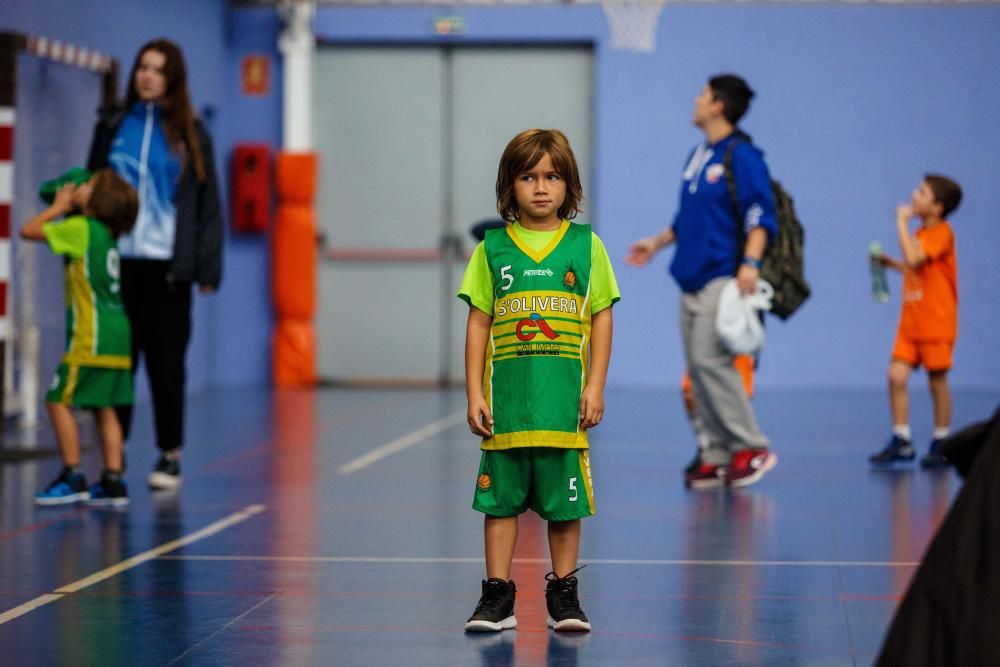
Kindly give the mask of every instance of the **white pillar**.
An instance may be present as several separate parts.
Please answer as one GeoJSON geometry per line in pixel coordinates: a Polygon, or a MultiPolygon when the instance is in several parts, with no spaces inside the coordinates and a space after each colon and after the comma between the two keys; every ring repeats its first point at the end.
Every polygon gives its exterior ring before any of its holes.
{"type": "Polygon", "coordinates": [[[315,49],[315,40],[312,30],[312,21],[315,5],[313,0],[287,0],[280,8],[286,25],[279,39],[279,48],[283,56],[283,150],[291,152],[307,152],[313,149],[312,126],[312,97],[313,75],[312,68],[315,49]]]}

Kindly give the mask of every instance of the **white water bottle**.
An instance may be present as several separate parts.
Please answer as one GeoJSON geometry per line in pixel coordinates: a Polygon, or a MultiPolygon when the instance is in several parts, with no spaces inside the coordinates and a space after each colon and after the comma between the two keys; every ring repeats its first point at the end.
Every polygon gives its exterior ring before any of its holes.
{"type": "Polygon", "coordinates": [[[870,265],[871,287],[874,300],[884,303],[889,301],[889,293],[886,269],[882,261],[883,250],[879,241],[872,241],[869,248],[870,260],[870,265]]]}

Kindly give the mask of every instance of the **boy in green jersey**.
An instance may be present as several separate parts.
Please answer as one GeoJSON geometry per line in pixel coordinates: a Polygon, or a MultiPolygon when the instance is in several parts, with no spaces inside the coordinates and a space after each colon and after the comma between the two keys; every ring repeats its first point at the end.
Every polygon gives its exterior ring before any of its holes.
{"type": "Polygon", "coordinates": [[[64,466],[58,477],[34,498],[38,505],[59,505],[87,499],[91,504],[123,506],[128,503],[127,489],[122,478],[122,431],[113,407],[133,403],[129,323],[121,303],[117,237],[133,227],[139,207],[135,190],[110,169],[103,169],[84,181],[76,171],[66,182],[44,185],[41,194],[52,205],[20,228],[20,237],[26,240],[46,242],[51,250],[64,258],[67,309],[66,350],[46,397],[47,406],[57,438],[64,466]],[[79,434],[70,408],[77,407],[93,410],[98,423],[105,469],[99,481],[88,488],[80,468],[79,434]],[[54,223],[74,210],[83,212],[54,223]]]}
{"type": "Polygon", "coordinates": [[[558,631],[590,631],[591,625],[578,600],[576,576],[582,518],[595,513],[586,430],[600,423],[604,410],[604,389],[612,342],[612,305],[621,298],[607,252],[589,225],[571,224],[583,196],[576,161],[566,137],[556,129],[523,131],[510,142],[501,157],[496,188],[499,211],[507,227],[488,231],[470,259],[458,296],[470,304],[465,351],[469,427],[483,441],[473,507],[485,514],[485,547],[487,579],[482,582],[482,598],[464,627],[468,631],[497,631],[515,627],[514,604],[516,586],[509,576],[520,514],[531,508],[547,521],[552,570],[546,577],[548,625],[558,631]]]}

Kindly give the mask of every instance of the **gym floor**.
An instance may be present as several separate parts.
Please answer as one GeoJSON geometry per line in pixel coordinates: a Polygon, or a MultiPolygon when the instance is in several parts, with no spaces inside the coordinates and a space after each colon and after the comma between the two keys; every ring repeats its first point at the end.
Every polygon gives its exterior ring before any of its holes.
{"type": "MultiPolygon", "coordinates": [[[[366,390],[273,391],[261,389],[211,392],[189,400],[183,488],[177,493],[147,491],[144,480],[155,459],[149,406],[140,406],[128,455],[131,504],[126,510],[34,507],[32,497],[59,469],[53,457],[0,465],[0,645],[9,664],[278,665],[559,665],[871,664],[897,604],[927,544],[962,483],[953,471],[871,470],[865,456],[883,445],[888,434],[887,398],[876,390],[762,390],[754,404],[779,458],[778,466],[757,485],[737,490],[685,491],[680,474],[694,450],[676,391],[609,391],[606,420],[591,435],[597,515],[583,523],[581,603],[594,625],[592,634],[560,636],[545,628],[544,576],[549,570],[545,526],[533,513],[522,517],[512,577],[518,585],[517,629],[494,635],[464,634],[461,627],[477,602],[483,572],[481,515],[470,509],[479,451],[465,424],[465,395],[460,391],[366,390]]],[[[987,418],[997,406],[996,392],[955,393],[955,426],[987,418]]],[[[915,384],[913,395],[915,441],[923,452],[931,429],[926,388],[915,384]]],[[[95,446],[88,447],[83,464],[90,477],[101,467],[95,446]]]]}

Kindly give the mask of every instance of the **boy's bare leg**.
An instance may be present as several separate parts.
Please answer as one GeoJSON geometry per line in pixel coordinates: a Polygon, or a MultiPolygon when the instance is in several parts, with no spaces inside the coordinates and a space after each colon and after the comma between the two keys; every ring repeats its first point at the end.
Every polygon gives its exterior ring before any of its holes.
{"type": "Polygon", "coordinates": [[[487,578],[497,578],[506,581],[510,580],[510,571],[518,529],[518,516],[508,517],[498,517],[486,516],[484,525],[487,578]]]}
{"type": "Polygon", "coordinates": [[[114,408],[106,407],[97,409],[95,413],[97,418],[105,469],[114,472],[121,472],[122,466],[123,433],[114,408]]]}
{"type": "Polygon", "coordinates": [[[76,467],[80,466],[80,450],[78,430],[69,406],[61,403],[46,403],[53,426],[64,465],[76,467]]]}
{"type": "Polygon", "coordinates": [[[553,521],[548,521],[548,535],[553,571],[557,577],[565,577],[577,568],[577,563],[581,533],[581,519],[576,520],[559,522],[553,521]]]}
{"type": "Polygon", "coordinates": [[[952,399],[947,380],[947,371],[936,371],[928,373],[930,392],[932,396],[934,407],[935,427],[938,429],[948,428],[950,426],[952,407],[952,399]]]}
{"type": "Polygon", "coordinates": [[[908,405],[908,381],[912,369],[906,364],[897,360],[893,360],[890,365],[888,375],[888,380],[893,426],[909,424],[908,405]]]}

